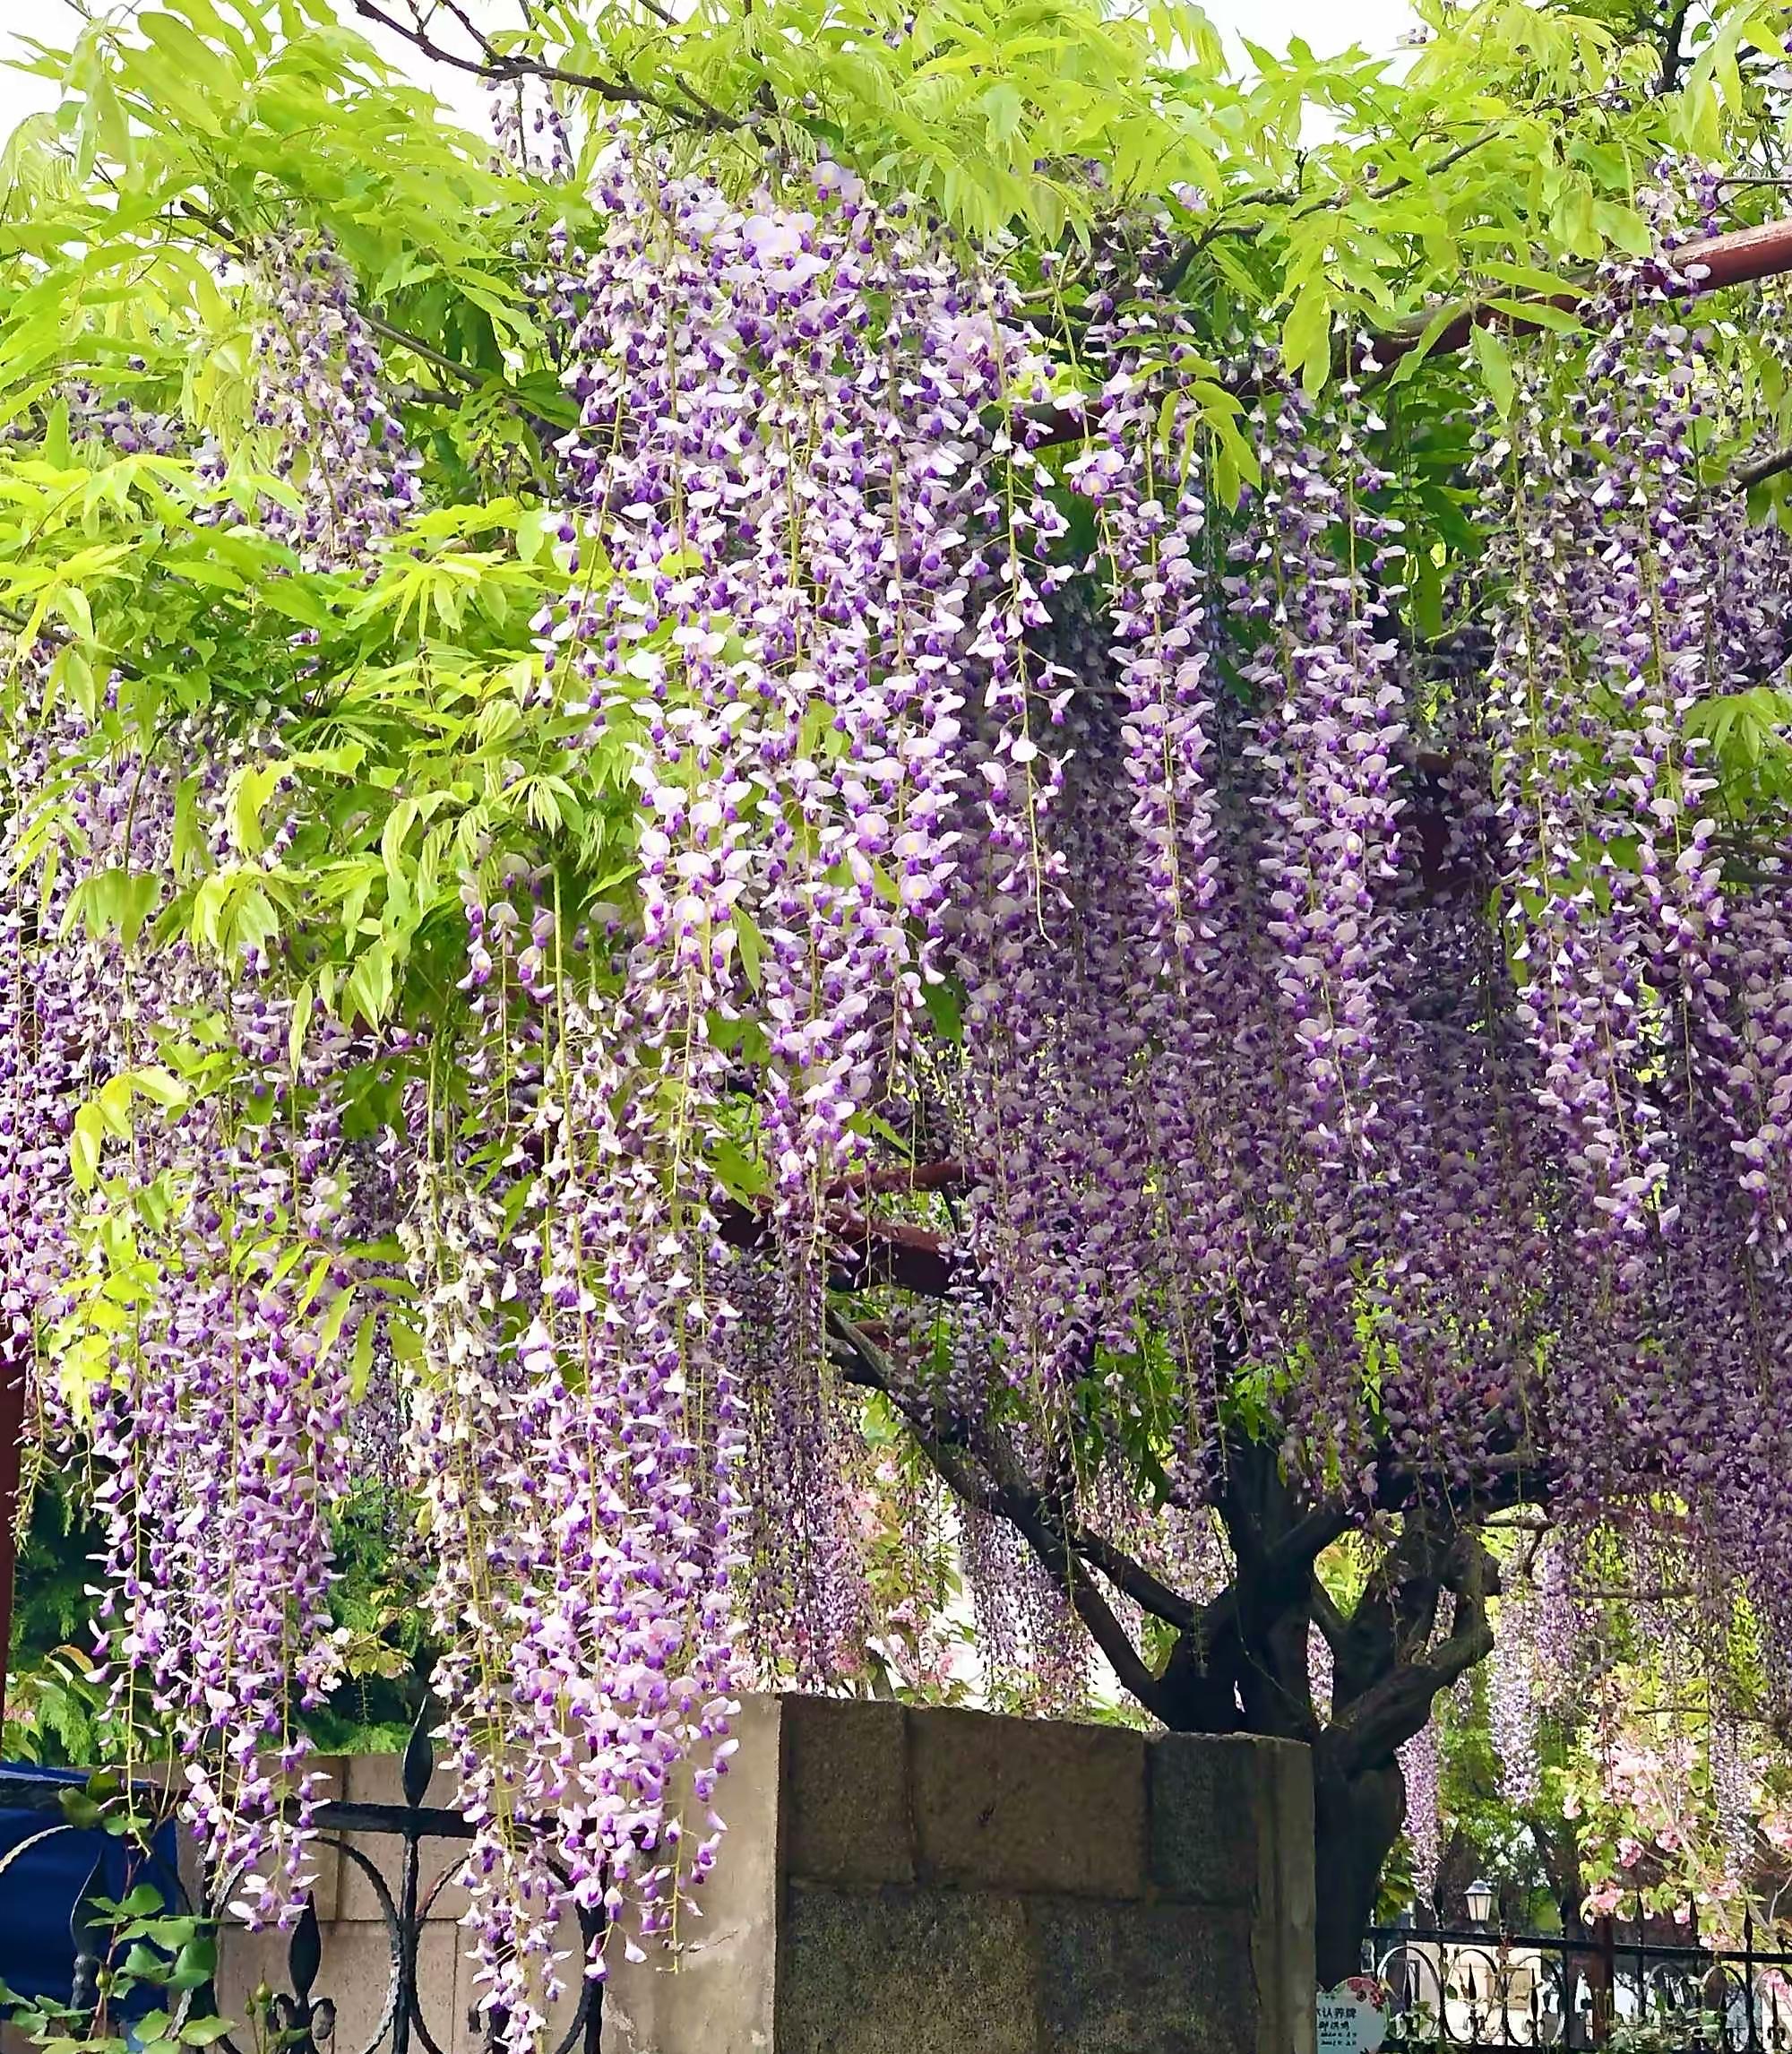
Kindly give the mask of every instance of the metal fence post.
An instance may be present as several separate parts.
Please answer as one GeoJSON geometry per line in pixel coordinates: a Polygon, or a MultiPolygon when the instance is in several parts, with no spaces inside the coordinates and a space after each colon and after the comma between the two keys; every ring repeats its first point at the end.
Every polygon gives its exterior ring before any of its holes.
{"type": "Polygon", "coordinates": [[[106,1960],[105,1930],[99,1920],[94,1900],[104,1893],[104,1859],[98,1858],[78,1893],[70,1918],[70,1935],[74,1948],[70,2001],[73,2008],[88,2016],[90,2030],[100,2002],[99,1977],[106,1960]]]}
{"type": "Polygon", "coordinates": [[[322,1937],[314,1899],[309,1894],[289,1945],[288,1969],[292,1987],[292,1996],[278,1998],[278,2026],[289,2054],[316,2054],[316,2028],[333,2026],[333,2006],[314,2005],[312,1992],[322,1963],[322,1937]]]}
{"type": "Polygon", "coordinates": [[[405,1820],[402,1841],[399,1921],[398,1989],[395,1995],[392,2054],[409,2054],[412,2021],[420,2015],[417,1976],[419,1932],[418,1915],[420,1871],[419,1816],[434,1772],[434,1748],[429,1729],[431,1701],[426,1691],[410,1732],[401,1765],[401,1782],[405,1820]]]}
{"type": "Polygon", "coordinates": [[[1592,2032],[1594,2048],[1603,2048],[1608,2041],[1612,2023],[1615,1984],[1615,1941],[1614,1919],[1607,1913],[1596,1920],[1595,1936],[1597,1949],[1592,1982],[1592,2032]]]}

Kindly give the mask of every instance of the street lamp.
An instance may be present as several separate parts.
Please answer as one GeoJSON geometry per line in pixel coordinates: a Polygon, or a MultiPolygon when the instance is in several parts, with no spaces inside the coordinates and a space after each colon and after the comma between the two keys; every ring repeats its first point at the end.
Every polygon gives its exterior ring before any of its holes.
{"type": "Polygon", "coordinates": [[[1483,1927],[1490,1921],[1494,1908],[1495,1894],[1494,1886],[1483,1879],[1477,1879],[1467,1886],[1466,1895],[1467,1908],[1471,1923],[1483,1927]]]}

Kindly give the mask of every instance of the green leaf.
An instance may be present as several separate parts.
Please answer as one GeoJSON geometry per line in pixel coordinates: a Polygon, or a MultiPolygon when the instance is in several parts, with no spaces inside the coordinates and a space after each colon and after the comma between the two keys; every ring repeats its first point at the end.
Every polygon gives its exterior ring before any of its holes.
{"type": "Polygon", "coordinates": [[[288,1037],[289,1066],[296,1077],[299,1073],[305,1040],[315,1005],[314,988],[312,980],[307,978],[301,982],[294,997],[288,1037]]]}
{"type": "Polygon", "coordinates": [[[216,1968],[217,1952],[215,1940],[208,1934],[195,1934],[181,1946],[167,1984],[169,1989],[184,1990],[201,1987],[213,1976],[216,1968]]]}
{"type": "Polygon", "coordinates": [[[264,764],[247,767],[237,774],[229,799],[228,815],[233,841],[246,854],[259,854],[266,845],[261,815],[286,772],[283,764],[264,764]]]}
{"type": "Polygon", "coordinates": [[[320,1360],[326,1357],[339,1338],[343,1325],[356,1300],[357,1292],[354,1283],[340,1288],[325,1310],[317,1330],[317,1356],[320,1360]]]}
{"type": "Polygon", "coordinates": [[[91,1190],[96,1181],[103,1148],[105,1129],[103,1117],[98,1105],[89,1101],[78,1109],[72,1126],[70,1144],[71,1169],[77,1187],[83,1191],[91,1190]]]}
{"type": "Polygon", "coordinates": [[[68,402],[65,398],[59,398],[50,410],[45,435],[44,450],[45,461],[58,470],[67,470],[71,463],[68,402]]]}
{"type": "Polygon", "coordinates": [[[349,1384],[351,1399],[358,1402],[365,1397],[369,1384],[376,1335],[376,1316],[370,1312],[363,1316],[357,1327],[349,1367],[349,1384]]]}
{"type": "Polygon", "coordinates": [[[65,1822],[77,1829],[90,1830],[101,1824],[104,1817],[100,1808],[83,1789],[66,1787],[58,1791],[58,1802],[65,1822]]]}
{"type": "Polygon", "coordinates": [[[935,1030],[946,1040],[957,1044],[962,1040],[962,991],[954,980],[944,980],[935,982],[925,982],[922,987],[923,1004],[935,1030]]]}
{"type": "Polygon", "coordinates": [[[546,509],[532,509],[522,514],[517,521],[516,534],[518,556],[526,563],[535,563],[546,554],[559,525],[559,517],[546,509]]]}
{"type": "Polygon", "coordinates": [[[1481,371],[1496,410],[1503,419],[1511,417],[1515,388],[1511,358],[1503,342],[1492,329],[1478,323],[1470,327],[1470,343],[1472,353],[1481,371]]]}
{"type": "Polygon", "coordinates": [[[1006,143],[1018,134],[1024,121],[1025,108],[1021,94],[1012,83],[1004,80],[990,87],[982,97],[981,105],[985,113],[985,133],[990,144],[1006,143]]]}
{"type": "Polygon", "coordinates": [[[1299,378],[1309,393],[1317,393],[1330,372],[1331,304],[1322,283],[1312,280],[1301,288],[1282,327],[1281,351],[1286,368],[1299,378]]]}
{"type": "Polygon", "coordinates": [[[345,1020],[351,1020],[358,1015],[370,1026],[378,1025],[390,1009],[393,989],[393,965],[391,946],[383,939],[362,950],[342,988],[345,1020]]]}
{"type": "Polygon", "coordinates": [[[188,1086],[169,1070],[158,1066],[146,1066],[129,1073],[129,1083],[136,1093],[168,1109],[182,1108],[188,1103],[190,1096],[188,1086]]]}
{"type": "Polygon", "coordinates": [[[733,1142],[724,1140],[715,1145],[712,1160],[715,1171],[731,1195],[743,1202],[750,1202],[767,1194],[771,1187],[769,1174],[760,1160],[733,1142]]]}
{"type": "Polygon", "coordinates": [[[254,886],[241,894],[235,906],[232,930],[236,945],[268,950],[279,936],[279,920],[272,903],[266,892],[259,886],[254,886]]]}
{"type": "Polygon", "coordinates": [[[750,988],[756,992],[762,988],[762,962],[764,952],[764,942],[755,924],[744,909],[737,905],[733,910],[732,926],[736,942],[741,959],[742,971],[750,988]]]}

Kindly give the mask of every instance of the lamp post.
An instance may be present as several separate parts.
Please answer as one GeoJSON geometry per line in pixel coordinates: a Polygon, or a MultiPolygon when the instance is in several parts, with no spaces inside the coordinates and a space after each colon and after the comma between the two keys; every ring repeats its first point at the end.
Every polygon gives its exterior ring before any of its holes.
{"type": "MultiPolygon", "coordinates": [[[[1471,2038],[1478,2038],[1483,2022],[1483,2007],[1490,2018],[1495,1997],[1494,1963],[1480,1947],[1472,1947],[1465,1949],[1462,1964],[1465,1975],[1471,2038]]],[[[1465,1896],[1469,1926],[1478,1932],[1486,1932],[1493,1913],[1495,1895],[1493,1885],[1478,1877],[1467,1886],[1465,1896]]]]}

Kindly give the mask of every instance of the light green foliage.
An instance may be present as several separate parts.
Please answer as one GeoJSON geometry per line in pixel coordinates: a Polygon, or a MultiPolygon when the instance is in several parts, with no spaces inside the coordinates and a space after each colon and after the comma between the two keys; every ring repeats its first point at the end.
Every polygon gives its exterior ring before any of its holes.
{"type": "MultiPolygon", "coordinates": [[[[1792,1765],[1782,1735],[1761,1714],[1762,1677],[1740,1640],[1722,1653],[1732,1696],[1717,1696],[1701,1661],[1696,1626],[1683,1592],[1665,1601],[1624,1592],[1621,1562],[1609,1589],[1589,1614],[1576,1674],[1541,1672],[1535,1679],[1536,1791],[1516,1803],[1497,1751],[1491,1713],[1492,1677],[1479,1670],[1436,1708],[1443,1845],[1456,1888],[1475,1874],[1495,1884],[1505,1917],[1525,1930],[1549,1931],[1607,1912],[1695,1924],[1707,1944],[1741,1946],[1744,1914],[1753,1916],[1758,1946],[1783,1946],[1787,1910],[1779,1888],[1792,1837],[1792,1765]]],[[[1390,1920],[1414,1899],[1409,1849],[1404,1843],[1384,1873],[1382,1914],[1390,1920]]]]}

